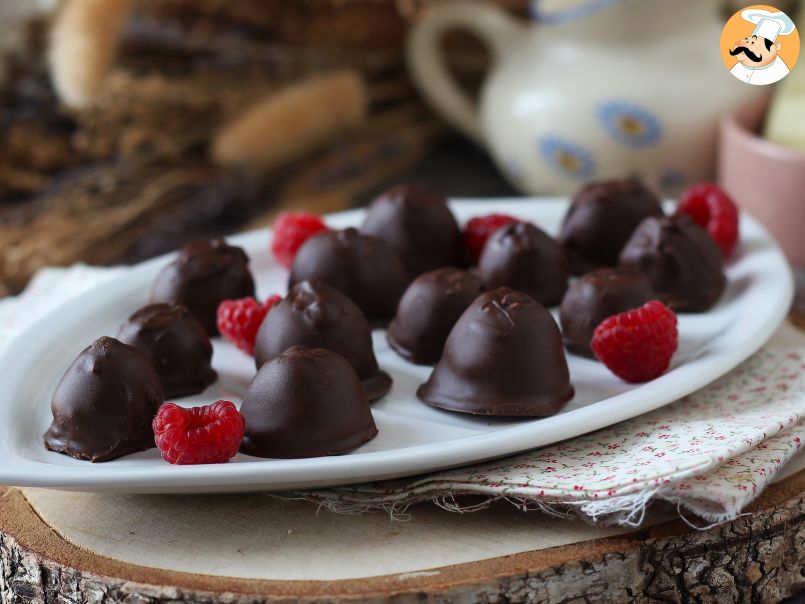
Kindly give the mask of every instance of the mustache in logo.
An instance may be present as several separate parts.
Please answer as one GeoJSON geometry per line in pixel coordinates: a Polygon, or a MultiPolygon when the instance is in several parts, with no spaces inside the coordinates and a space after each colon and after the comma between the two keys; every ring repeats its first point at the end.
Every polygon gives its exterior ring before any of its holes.
{"type": "Polygon", "coordinates": [[[759,62],[763,59],[761,56],[756,54],[747,48],[742,46],[739,46],[734,49],[729,51],[730,56],[734,56],[738,55],[743,52],[751,61],[755,62],[759,62]]]}

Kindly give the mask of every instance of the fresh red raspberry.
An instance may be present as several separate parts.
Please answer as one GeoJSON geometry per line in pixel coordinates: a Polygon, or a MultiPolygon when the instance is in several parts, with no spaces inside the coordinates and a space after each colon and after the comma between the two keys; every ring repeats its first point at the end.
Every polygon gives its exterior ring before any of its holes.
{"type": "Polygon", "coordinates": [[[678,345],[677,317],[675,313],[659,301],[653,300],[639,308],[621,313],[607,318],[595,329],[591,345],[596,357],[617,376],[629,382],[643,382],[651,380],[663,374],[667,369],[678,345]]]}
{"type": "Polygon", "coordinates": [[[725,258],[731,254],[738,241],[739,235],[739,210],[727,193],[717,186],[710,183],[702,183],[693,186],[682,194],[677,210],[677,214],[687,214],[713,237],[725,258]]]}
{"type": "Polygon", "coordinates": [[[229,401],[219,400],[213,404],[185,409],[173,403],[165,403],[159,409],[152,423],[156,445],[160,449],[163,459],[172,464],[184,464],[225,463],[237,453],[244,433],[245,421],[233,403],[229,401]]]}
{"type": "Polygon", "coordinates": [[[265,317],[272,307],[283,298],[278,295],[272,295],[262,304],[253,298],[249,297],[236,300],[226,300],[220,303],[217,310],[217,326],[222,335],[232,342],[239,348],[248,354],[253,355],[254,351],[256,335],[265,317]]]}
{"type": "Polygon", "coordinates": [[[302,212],[281,212],[275,220],[271,248],[274,255],[280,264],[286,268],[290,268],[299,249],[311,236],[329,229],[317,214],[302,212]]]}
{"type": "Polygon", "coordinates": [[[483,216],[478,216],[470,219],[466,224],[463,235],[465,248],[467,249],[472,265],[477,264],[487,241],[492,234],[502,227],[508,224],[520,221],[516,218],[508,215],[500,214],[491,214],[483,216]]]}

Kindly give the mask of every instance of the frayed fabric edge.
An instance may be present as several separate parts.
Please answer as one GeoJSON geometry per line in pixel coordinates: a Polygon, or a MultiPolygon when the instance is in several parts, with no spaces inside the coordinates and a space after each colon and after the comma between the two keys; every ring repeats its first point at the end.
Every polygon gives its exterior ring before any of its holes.
{"type": "Polygon", "coordinates": [[[695,501],[681,497],[672,488],[658,488],[634,494],[608,498],[604,500],[587,500],[547,501],[509,495],[482,496],[480,502],[476,493],[456,493],[447,491],[437,495],[423,495],[389,501],[349,501],[317,497],[306,494],[289,495],[277,494],[267,494],[271,497],[287,500],[307,501],[318,505],[317,513],[322,509],[336,514],[356,515],[373,512],[384,512],[394,521],[406,521],[411,518],[410,507],[419,503],[430,502],[440,508],[453,513],[472,513],[484,510],[499,502],[507,502],[523,512],[537,511],[559,518],[577,518],[593,525],[613,525],[636,528],[644,523],[649,505],[654,501],[661,500],[672,504],[676,507],[679,518],[695,530],[706,530],[735,519],[742,515],[740,509],[713,509],[711,505],[706,507],[695,501]],[[683,513],[683,509],[694,514],[708,524],[702,525],[689,518],[683,513]],[[472,498],[472,501],[461,501],[465,498],[472,498]]]}

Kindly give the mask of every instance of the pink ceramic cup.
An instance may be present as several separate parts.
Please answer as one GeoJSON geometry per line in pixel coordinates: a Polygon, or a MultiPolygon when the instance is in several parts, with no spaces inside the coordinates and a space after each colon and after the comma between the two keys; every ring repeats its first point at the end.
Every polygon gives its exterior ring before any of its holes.
{"type": "Polygon", "coordinates": [[[798,267],[805,267],[805,153],[767,141],[759,136],[770,98],[766,97],[746,105],[722,119],[720,131],[719,182],[739,205],[763,223],[778,241],[792,264],[798,267]]]}

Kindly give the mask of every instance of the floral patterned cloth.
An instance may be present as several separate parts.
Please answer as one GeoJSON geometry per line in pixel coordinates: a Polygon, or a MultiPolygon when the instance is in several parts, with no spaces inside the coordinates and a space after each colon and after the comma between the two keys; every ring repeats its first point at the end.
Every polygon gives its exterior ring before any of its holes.
{"type": "MultiPolygon", "coordinates": [[[[358,485],[294,494],[315,500],[336,511],[380,509],[401,512],[412,503],[431,500],[448,509],[466,511],[479,508],[503,497],[526,509],[534,508],[563,513],[571,511],[592,520],[633,525],[641,523],[648,501],[661,498],[685,507],[712,522],[733,519],[773,478],[781,468],[798,451],[805,436],[805,338],[798,334],[785,340],[778,335],[769,345],[723,378],[688,397],[653,412],[565,442],[496,461],[428,475],[380,483],[358,485]],[[462,495],[480,495],[482,500],[457,498],[462,495]]],[[[40,272],[21,296],[0,301],[0,344],[59,303],[116,274],[119,269],[101,269],[79,266],[68,269],[47,269],[40,272]]]]}

